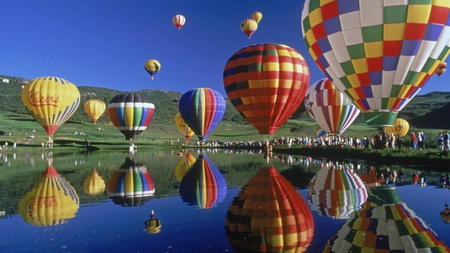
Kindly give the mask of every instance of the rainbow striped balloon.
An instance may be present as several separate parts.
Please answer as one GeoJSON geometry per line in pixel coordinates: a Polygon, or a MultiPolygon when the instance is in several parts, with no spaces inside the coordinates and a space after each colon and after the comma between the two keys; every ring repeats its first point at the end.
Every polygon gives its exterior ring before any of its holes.
{"type": "Polygon", "coordinates": [[[393,124],[398,112],[418,93],[429,78],[434,74],[440,63],[444,61],[449,53],[450,31],[450,1],[435,0],[421,1],[380,1],[338,0],[323,1],[319,0],[306,0],[304,6],[301,19],[303,36],[312,57],[319,67],[341,92],[345,93],[362,112],[369,126],[389,126],[393,124]]]}
{"type": "Polygon", "coordinates": [[[329,134],[342,134],[353,122],[361,111],[342,93],[336,89],[332,82],[328,79],[324,78],[313,84],[309,87],[304,100],[305,106],[310,116],[318,123],[321,128],[329,134]]]}
{"type": "Polygon", "coordinates": [[[226,109],[225,101],[222,95],[218,92],[209,88],[196,88],[183,94],[179,101],[179,111],[182,117],[187,124],[194,132],[198,137],[200,141],[205,141],[220,121],[221,121],[226,109]]]}
{"type": "Polygon", "coordinates": [[[260,134],[268,134],[273,135],[277,130],[297,109],[302,102],[310,81],[309,69],[305,60],[297,51],[288,46],[280,44],[255,44],[241,49],[231,56],[227,62],[223,74],[223,81],[225,90],[231,102],[239,113],[253,126],[258,130],[260,134]]]}

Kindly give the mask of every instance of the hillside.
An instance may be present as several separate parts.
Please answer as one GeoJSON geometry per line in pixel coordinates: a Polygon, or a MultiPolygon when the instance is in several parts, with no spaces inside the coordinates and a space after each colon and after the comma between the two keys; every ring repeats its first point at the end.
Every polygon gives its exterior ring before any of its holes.
{"type": "MultiPolygon", "coordinates": [[[[450,129],[450,120],[446,116],[450,108],[450,92],[432,92],[425,95],[416,96],[399,114],[399,117],[403,118],[409,121],[411,125],[417,128],[429,128],[450,129]]],[[[134,91],[148,97],[155,104],[156,112],[152,124],[173,124],[174,115],[178,112],[178,107],[177,100],[183,95],[179,92],[146,89],[134,91]]],[[[0,82],[0,110],[17,114],[29,115],[22,103],[21,98],[21,88],[27,81],[25,78],[0,75],[0,78],[8,79],[9,83],[0,82]]],[[[90,122],[90,118],[84,113],[83,105],[89,98],[99,98],[107,103],[116,95],[123,93],[122,91],[104,88],[80,86],[81,102],[80,106],[70,120],[77,122],[90,122]]],[[[226,99],[227,107],[224,117],[221,123],[223,125],[240,125],[247,124],[243,118],[234,108],[228,99],[226,99]]],[[[293,117],[295,119],[300,119],[312,121],[303,108],[299,108],[293,117]]],[[[108,124],[109,120],[105,111],[105,115],[99,119],[99,123],[108,124]]],[[[363,117],[361,114],[354,123],[364,123],[363,117]]]]}

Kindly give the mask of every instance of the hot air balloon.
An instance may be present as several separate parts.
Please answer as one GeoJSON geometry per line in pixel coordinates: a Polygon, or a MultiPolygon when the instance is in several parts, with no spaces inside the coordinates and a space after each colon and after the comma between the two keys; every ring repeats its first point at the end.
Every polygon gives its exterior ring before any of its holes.
{"type": "Polygon", "coordinates": [[[157,60],[153,59],[149,59],[151,60],[146,61],[144,65],[145,70],[150,74],[152,80],[153,78],[154,80],[154,75],[158,72],[159,72],[161,68],[161,64],[157,60]]]}
{"type": "Polygon", "coordinates": [[[83,188],[86,194],[91,195],[96,195],[104,193],[106,186],[104,179],[100,176],[98,174],[95,168],[91,173],[85,180],[83,186],[83,188]]]}
{"type": "Polygon", "coordinates": [[[241,24],[241,30],[248,36],[249,40],[251,37],[257,29],[258,28],[258,24],[255,20],[251,19],[245,19],[241,24]]]}
{"type": "Polygon", "coordinates": [[[175,116],[174,120],[175,124],[175,125],[180,132],[185,136],[186,140],[190,139],[195,133],[192,130],[186,123],[180,113],[179,111],[175,116]]]}
{"type": "Polygon", "coordinates": [[[84,109],[86,113],[92,120],[94,124],[96,124],[98,119],[102,116],[106,108],[106,105],[102,100],[98,99],[88,99],[84,104],[84,109]]]}
{"type": "Polygon", "coordinates": [[[256,21],[256,23],[259,23],[262,18],[262,13],[258,11],[255,11],[252,15],[252,19],[256,21]]]}
{"type": "Polygon", "coordinates": [[[226,107],[224,98],[221,94],[214,90],[209,88],[196,88],[183,94],[179,102],[179,111],[182,117],[187,124],[194,132],[198,137],[200,141],[205,141],[209,135],[221,120],[225,112],[226,107]]]}
{"type": "Polygon", "coordinates": [[[186,20],[184,16],[179,14],[175,15],[172,19],[173,23],[178,29],[179,31],[183,25],[184,25],[186,20]]]}
{"type": "Polygon", "coordinates": [[[445,209],[444,209],[440,212],[440,216],[443,222],[447,224],[450,224],[450,209],[448,205],[448,203],[445,204],[445,209]]]}
{"type": "Polygon", "coordinates": [[[262,167],[259,171],[239,192],[230,205],[226,217],[225,230],[229,242],[236,252],[304,252],[308,247],[312,241],[314,230],[314,223],[312,215],[305,201],[292,185],[273,167],[262,167]]]}
{"type": "Polygon", "coordinates": [[[273,135],[277,130],[296,110],[302,102],[309,85],[309,70],[305,59],[295,50],[285,45],[279,44],[257,44],[245,47],[233,54],[226,64],[223,75],[223,83],[229,99],[240,114],[244,116],[247,121],[258,130],[260,134],[269,134],[273,135]]]}
{"type": "Polygon", "coordinates": [[[74,218],[79,208],[79,198],[75,190],[65,179],[61,177],[52,165],[48,165],[46,171],[42,173],[42,176],[32,184],[25,195],[21,200],[19,204],[19,212],[24,221],[28,222],[35,226],[53,226],[63,224],[67,222],[67,220],[74,218]]]}
{"type": "Polygon", "coordinates": [[[378,178],[376,173],[373,167],[370,167],[368,166],[365,171],[360,177],[365,186],[367,190],[368,191],[369,191],[371,187],[376,187],[381,185],[378,178]]]}
{"type": "Polygon", "coordinates": [[[121,166],[119,170],[114,173],[108,182],[107,190],[110,198],[113,199],[113,202],[124,207],[128,207],[141,206],[153,196],[155,192],[155,184],[146,167],[137,163],[131,159],[127,158],[124,164],[121,166]]]}
{"type": "Polygon", "coordinates": [[[342,134],[353,122],[360,113],[359,109],[342,93],[336,89],[332,82],[328,79],[324,78],[310,86],[307,91],[304,101],[305,107],[312,118],[315,119],[319,126],[325,131],[330,134],[342,134]]]}
{"type": "Polygon", "coordinates": [[[420,217],[419,217],[401,201],[396,189],[387,186],[371,187],[367,201],[360,210],[354,213],[342,226],[335,236],[330,239],[323,252],[327,253],[336,252],[443,252],[450,252],[450,248],[445,245],[420,217]]]}
{"type": "Polygon", "coordinates": [[[205,154],[199,156],[193,165],[184,176],[181,181],[179,190],[182,200],[190,205],[195,205],[200,209],[206,209],[214,207],[219,203],[223,201],[226,195],[227,187],[225,179],[216,166],[209,160],[205,154]]]}
{"type": "Polygon", "coordinates": [[[442,74],[444,74],[446,70],[447,64],[446,62],[442,62],[442,64],[441,62],[436,70],[436,73],[439,77],[440,78],[442,74]]]}
{"type": "Polygon", "coordinates": [[[115,127],[124,134],[126,140],[135,140],[139,134],[145,130],[153,118],[155,111],[155,106],[144,96],[137,93],[125,93],[116,96],[108,103],[108,116],[115,127]]]}
{"type": "Polygon", "coordinates": [[[406,120],[401,118],[397,118],[394,122],[393,126],[389,127],[384,127],[386,131],[387,134],[389,135],[393,133],[396,136],[404,136],[408,133],[409,129],[409,124],[406,120]]]}
{"type": "Polygon", "coordinates": [[[155,210],[152,210],[151,215],[149,220],[145,221],[146,229],[147,233],[150,234],[155,234],[160,232],[162,226],[160,220],[155,218],[154,211],[155,210]]]}
{"type": "Polygon", "coordinates": [[[80,103],[80,93],[75,85],[64,79],[57,77],[48,76],[34,79],[26,85],[22,90],[22,101],[26,108],[39,124],[41,124],[51,139],[58,128],[70,118],[76,111],[80,103]]]}
{"type": "Polygon", "coordinates": [[[349,218],[352,212],[360,209],[362,204],[367,200],[367,191],[364,184],[356,173],[355,173],[350,169],[344,168],[340,165],[337,167],[331,163],[321,169],[311,181],[308,190],[308,197],[312,209],[320,213],[321,215],[338,219],[345,219],[349,218]]]}
{"type": "Polygon", "coordinates": [[[329,134],[325,131],[325,130],[320,127],[316,130],[316,133],[317,137],[324,137],[329,134]]]}
{"type": "Polygon", "coordinates": [[[450,1],[443,2],[434,0],[424,2],[402,1],[393,3],[389,1],[356,1],[336,0],[332,1],[306,0],[304,6],[302,14],[302,32],[308,48],[311,55],[319,67],[340,91],[346,94],[362,112],[368,125],[375,127],[392,126],[398,113],[420,90],[437,68],[440,62],[444,61],[447,56],[448,46],[450,40],[449,25],[450,1]]]}
{"type": "Polygon", "coordinates": [[[177,164],[175,170],[175,175],[179,182],[180,181],[181,181],[184,176],[194,164],[196,162],[196,158],[189,152],[186,152],[177,164]]]}

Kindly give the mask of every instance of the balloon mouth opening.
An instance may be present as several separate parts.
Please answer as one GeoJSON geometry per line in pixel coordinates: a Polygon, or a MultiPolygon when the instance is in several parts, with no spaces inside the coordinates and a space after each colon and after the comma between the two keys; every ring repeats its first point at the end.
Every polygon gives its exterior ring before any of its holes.
{"type": "Polygon", "coordinates": [[[397,112],[385,111],[375,111],[373,112],[363,112],[364,117],[366,122],[369,127],[374,127],[379,128],[377,127],[393,126],[397,117],[398,113],[397,112]]]}

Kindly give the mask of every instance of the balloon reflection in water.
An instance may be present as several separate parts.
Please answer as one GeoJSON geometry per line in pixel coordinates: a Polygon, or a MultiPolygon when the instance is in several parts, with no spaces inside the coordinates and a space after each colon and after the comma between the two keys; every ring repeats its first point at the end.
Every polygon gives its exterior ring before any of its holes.
{"type": "Polygon", "coordinates": [[[440,216],[443,222],[449,224],[450,224],[450,209],[448,205],[448,203],[445,204],[445,209],[440,212],[440,216]]]}
{"type": "Polygon", "coordinates": [[[367,191],[369,191],[371,187],[381,186],[376,173],[373,167],[367,167],[365,172],[361,175],[361,179],[363,182],[365,186],[367,191]]]}
{"type": "Polygon", "coordinates": [[[199,155],[198,159],[181,180],[179,189],[182,200],[190,205],[197,205],[198,209],[203,209],[215,207],[217,203],[222,202],[226,195],[227,187],[225,179],[216,166],[209,160],[205,154],[199,155]]]}
{"type": "Polygon", "coordinates": [[[74,218],[79,206],[79,199],[75,190],[65,179],[61,177],[52,165],[48,165],[46,171],[42,173],[42,176],[31,185],[24,197],[19,204],[19,212],[24,221],[28,222],[35,226],[52,226],[66,223],[67,218],[68,219],[74,218]]]}
{"type": "Polygon", "coordinates": [[[184,176],[187,172],[194,164],[196,162],[196,158],[189,152],[185,152],[185,153],[176,166],[175,171],[175,175],[179,182],[180,181],[181,181],[184,176]]]}
{"type": "Polygon", "coordinates": [[[347,219],[351,213],[359,209],[366,200],[367,198],[367,191],[359,176],[350,169],[344,168],[340,165],[336,166],[330,163],[323,167],[312,180],[308,188],[308,198],[312,209],[319,212],[321,215],[341,219],[347,219]]]}
{"type": "Polygon", "coordinates": [[[352,214],[351,218],[347,220],[337,233],[329,240],[324,252],[450,252],[450,250],[425,223],[422,219],[417,216],[406,204],[402,202],[395,188],[383,185],[383,186],[371,188],[367,202],[363,205],[362,209],[352,214]]]}
{"type": "Polygon", "coordinates": [[[312,215],[305,201],[292,185],[273,167],[262,167],[258,173],[242,188],[229,207],[227,214],[225,227],[228,241],[237,252],[304,252],[312,241],[314,226],[312,215]]]}
{"type": "Polygon", "coordinates": [[[155,234],[160,232],[162,226],[160,220],[155,218],[154,212],[152,209],[151,215],[149,220],[145,221],[146,229],[147,233],[150,234],[155,234]]]}
{"type": "Polygon", "coordinates": [[[114,173],[108,183],[108,194],[115,204],[118,204],[125,207],[141,206],[153,196],[155,191],[155,187],[154,182],[147,170],[145,166],[137,164],[131,159],[127,158],[124,164],[120,168],[119,170],[114,173]]]}
{"type": "Polygon", "coordinates": [[[89,195],[98,195],[104,193],[106,187],[104,179],[100,176],[98,174],[95,168],[90,175],[86,179],[83,186],[85,193],[89,195]]]}

